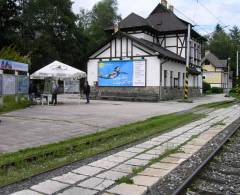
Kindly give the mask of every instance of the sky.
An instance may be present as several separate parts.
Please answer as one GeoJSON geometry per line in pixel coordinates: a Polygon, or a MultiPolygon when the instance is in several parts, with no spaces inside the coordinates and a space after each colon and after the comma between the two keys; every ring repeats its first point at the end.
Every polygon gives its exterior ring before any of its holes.
{"type": "MultiPolygon", "coordinates": [[[[217,23],[219,23],[223,26],[227,26],[225,29],[228,31],[232,26],[236,25],[240,27],[240,0],[168,0],[168,4],[174,6],[174,13],[181,18],[186,20],[190,22],[195,25],[195,29],[203,35],[213,32],[217,23]]],[[[118,13],[124,18],[128,15],[133,12],[143,17],[147,17],[152,10],[157,6],[160,0],[118,0],[118,13]]],[[[77,14],[79,11],[80,7],[86,9],[91,10],[94,4],[100,0],[71,0],[74,2],[73,7],[73,11],[77,14]]]]}

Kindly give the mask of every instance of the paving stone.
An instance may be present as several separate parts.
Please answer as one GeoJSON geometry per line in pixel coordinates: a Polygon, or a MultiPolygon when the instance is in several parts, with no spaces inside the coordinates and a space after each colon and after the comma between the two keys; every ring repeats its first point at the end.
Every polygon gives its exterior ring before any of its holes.
{"type": "Polygon", "coordinates": [[[100,178],[93,177],[93,178],[88,179],[78,184],[78,186],[89,188],[96,190],[100,190],[101,191],[107,188],[113,184],[114,184],[114,181],[100,178]]]}
{"type": "Polygon", "coordinates": [[[105,158],[104,159],[104,160],[114,162],[120,163],[126,161],[128,158],[129,160],[129,158],[118,156],[113,155],[109,156],[105,158]]]}
{"type": "Polygon", "coordinates": [[[126,173],[132,173],[132,171],[135,167],[136,169],[136,166],[124,164],[122,164],[112,169],[113,170],[126,173]]]}
{"type": "Polygon", "coordinates": [[[138,155],[133,158],[145,160],[150,160],[158,157],[158,155],[155,155],[143,153],[143,154],[138,155]]]}
{"type": "Polygon", "coordinates": [[[109,169],[117,165],[118,163],[117,162],[113,162],[102,160],[98,160],[89,164],[90,166],[102,168],[107,169],[109,169]]]}
{"type": "Polygon", "coordinates": [[[187,153],[173,153],[175,154],[171,154],[170,157],[178,158],[183,159],[187,159],[192,156],[191,154],[187,153]]]}
{"type": "Polygon", "coordinates": [[[100,172],[104,170],[103,168],[94,167],[90,166],[83,166],[79,168],[72,171],[72,172],[84,175],[92,176],[99,173],[100,172]]]}
{"type": "Polygon", "coordinates": [[[162,177],[168,174],[169,172],[169,171],[162,169],[147,168],[145,170],[139,173],[139,175],[143,175],[155,177],[162,177]]]}
{"type": "Polygon", "coordinates": [[[132,178],[134,183],[134,184],[143,186],[147,186],[149,187],[153,185],[159,181],[159,178],[158,177],[154,177],[146,176],[138,175],[132,178]]]}
{"type": "Polygon", "coordinates": [[[134,147],[138,147],[137,148],[149,149],[155,146],[156,145],[154,145],[151,143],[141,143],[143,144],[139,144],[134,147]]]}
{"type": "Polygon", "coordinates": [[[121,184],[119,185],[118,185],[108,190],[107,191],[111,193],[122,195],[140,195],[144,194],[147,190],[147,188],[143,186],[141,186],[130,184],[132,185],[128,184],[121,184]]]}
{"type": "Polygon", "coordinates": [[[204,146],[208,141],[209,140],[205,140],[196,138],[196,139],[191,140],[193,141],[188,142],[189,144],[199,146],[204,146]]]}
{"type": "Polygon", "coordinates": [[[88,177],[88,176],[76,174],[69,172],[69,173],[56,177],[52,178],[52,180],[60,181],[61,182],[70,184],[74,184],[88,177]]]}
{"type": "Polygon", "coordinates": [[[187,143],[187,144],[181,147],[181,149],[191,149],[200,150],[198,149],[202,148],[202,146],[198,146],[192,145],[187,143]]]}
{"type": "Polygon", "coordinates": [[[71,188],[67,190],[62,193],[57,194],[59,195],[93,195],[98,193],[98,191],[89,189],[85,189],[80,187],[75,187],[71,188]]]}
{"type": "Polygon", "coordinates": [[[56,192],[68,187],[68,185],[66,184],[61,183],[56,181],[48,180],[45,181],[31,187],[31,189],[47,194],[51,194],[56,193],[56,192]]]}
{"type": "Polygon", "coordinates": [[[196,153],[199,149],[193,148],[182,148],[182,151],[189,154],[193,154],[192,155],[196,153]]]}
{"type": "Polygon", "coordinates": [[[130,158],[136,155],[135,153],[131,152],[129,152],[125,150],[126,151],[123,151],[119,152],[113,155],[118,156],[120,156],[128,158],[130,158]]]}
{"type": "Polygon", "coordinates": [[[159,162],[171,163],[175,164],[179,164],[183,162],[184,161],[186,160],[184,159],[183,159],[172,157],[167,157],[163,159],[159,162]]]}
{"type": "Polygon", "coordinates": [[[157,155],[158,156],[162,155],[165,151],[164,149],[161,150],[157,149],[159,150],[155,149],[154,149],[147,151],[145,154],[157,155]]]}
{"type": "Polygon", "coordinates": [[[96,175],[96,177],[106,179],[115,181],[120,178],[124,176],[128,175],[128,173],[126,173],[115,171],[110,170],[108,171],[107,171],[98,175],[96,175]]]}
{"type": "Polygon", "coordinates": [[[10,194],[13,195],[43,195],[39,193],[31,190],[24,190],[10,194]]]}
{"type": "Polygon", "coordinates": [[[145,160],[136,159],[132,159],[123,163],[126,164],[138,166],[142,166],[147,165],[149,161],[145,160]]]}
{"type": "Polygon", "coordinates": [[[140,153],[146,150],[144,148],[140,148],[132,147],[130,148],[129,148],[126,150],[127,152],[140,153]]]}
{"type": "Polygon", "coordinates": [[[160,169],[169,170],[170,171],[174,169],[179,165],[177,164],[168,163],[158,162],[160,163],[156,163],[150,166],[151,168],[160,169]]]}

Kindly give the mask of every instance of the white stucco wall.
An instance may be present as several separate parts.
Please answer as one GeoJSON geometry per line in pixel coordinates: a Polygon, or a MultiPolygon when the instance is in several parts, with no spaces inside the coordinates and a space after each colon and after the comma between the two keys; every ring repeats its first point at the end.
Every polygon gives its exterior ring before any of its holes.
{"type": "Polygon", "coordinates": [[[183,64],[178,63],[170,61],[167,62],[162,65],[162,86],[164,86],[164,70],[167,70],[167,85],[165,86],[170,87],[170,71],[173,71],[173,87],[174,85],[174,78],[178,78],[178,72],[180,72],[180,87],[182,87],[183,83],[183,76],[182,76],[185,71],[186,71],[185,69],[185,65],[183,64]]]}

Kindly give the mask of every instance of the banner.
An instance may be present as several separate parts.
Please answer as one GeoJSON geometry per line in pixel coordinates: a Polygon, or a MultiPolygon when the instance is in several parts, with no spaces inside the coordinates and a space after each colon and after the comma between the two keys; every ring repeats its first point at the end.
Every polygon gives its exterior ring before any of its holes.
{"type": "Polygon", "coordinates": [[[14,70],[19,71],[28,72],[28,64],[20,63],[21,62],[12,61],[8,60],[0,59],[0,69],[3,70],[14,70]]]}
{"type": "Polygon", "coordinates": [[[145,77],[146,79],[145,70],[145,60],[137,60],[135,61],[113,61],[99,62],[98,73],[98,85],[101,86],[145,86],[145,77]]]}

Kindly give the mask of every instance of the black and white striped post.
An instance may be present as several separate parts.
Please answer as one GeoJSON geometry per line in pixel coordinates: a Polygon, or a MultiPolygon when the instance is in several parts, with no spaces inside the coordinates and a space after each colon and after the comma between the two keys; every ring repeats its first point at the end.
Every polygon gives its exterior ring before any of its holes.
{"type": "Polygon", "coordinates": [[[187,45],[186,60],[186,74],[185,79],[184,94],[184,99],[187,100],[188,100],[189,90],[188,79],[189,75],[188,70],[189,72],[189,66],[190,50],[190,44],[191,28],[191,24],[188,24],[188,30],[187,41],[187,45]]]}
{"type": "Polygon", "coordinates": [[[236,90],[238,94],[240,94],[240,90],[239,81],[240,83],[239,78],[239,52],[237,49],[237,60],[236,67],[237,65],[236,70],[236,90]]]}

